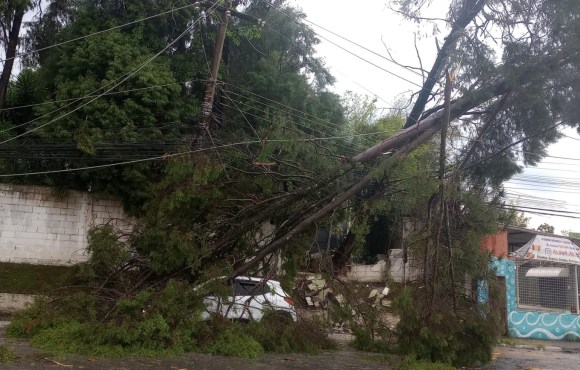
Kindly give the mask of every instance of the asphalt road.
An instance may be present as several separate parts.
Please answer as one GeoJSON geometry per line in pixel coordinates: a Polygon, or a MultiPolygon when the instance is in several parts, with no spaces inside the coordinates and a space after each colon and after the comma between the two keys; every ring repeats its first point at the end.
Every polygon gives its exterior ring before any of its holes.
{"type": "MultiPolygon", "coordinates": [[[[0,364],[0,369],[78,369],[89,370],[106,369],[129,370],[145,369],[196,370],[208,369],[243,370],[300,370],[385,369],[393,369],[384,355],[360,352],[343,346],[340,350],[327,352],[316,355],[292,354],[268,354],[252,360],[194,353],[190,353],[183,356],[162,358],[134,357],[111,359],[69,355],[57,356],[31,348],[26,341],[6,339],[3,334],[5,322],[0,322],[0,345],[4,345],[13,350],[18,357],[14,363],[0,364]]],[[[494,351],[494,360],[480,370],[567,370],[580,369],[580,343],[545,341],[526,341],[524,345],[513,347],[497,347],[494,351]]]]}
{"type": "Polygon", "coordinates": [[[483,368],[485,370],[534,370],[538,369],[545,370],[569,370],[580,369],[580,353],[576,352],[563,352],[534,349],[503,347],[497,347],[494,351],[494,361],[483,368]]]}

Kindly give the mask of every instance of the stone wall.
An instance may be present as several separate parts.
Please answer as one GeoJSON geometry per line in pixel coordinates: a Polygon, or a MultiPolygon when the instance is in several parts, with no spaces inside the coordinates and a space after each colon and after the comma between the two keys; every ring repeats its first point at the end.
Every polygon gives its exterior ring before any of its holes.
{"type": "Polygon", "coordinates": [[[73,264],[86,260],[87,233],[92,226],[108,223],[125,230],[129,230],[131,226],[124,212],[120,201],[105,196],[84,192],[70,191],[61,197],[56,196],[51,189],[47,187],[0,184],[0,262],[6,262],[57,265],[73,264]]]}

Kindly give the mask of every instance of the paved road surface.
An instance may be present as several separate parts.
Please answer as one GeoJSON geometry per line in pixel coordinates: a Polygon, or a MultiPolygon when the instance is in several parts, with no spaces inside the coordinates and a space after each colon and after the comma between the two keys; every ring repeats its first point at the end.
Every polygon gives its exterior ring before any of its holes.
{"type": "MultiPolygon", "coordinates": [[[[85,356],[56,356],[31,348],[26,341],[9,340],[4,337],[4,322],[0,322],[0,345],[5,345],[13,350],[19,356],[15,363],[7,364],[0,364],[0,369],[14,370],[19,369],[80,369],[87,370],[108,369],[127,370],[150,369],[193,370],[213,369],[236,370],[329,370],[355,369],[368,370],[392,369],[384,355],[359,352],[344,347],[340,350],[313,355],[291,354],[285,355],[269,354],[253,360],[192,353],[180,357],[156,358],[133,357],[120,359],[108,359],[85,356]]],[[[544,341],[527,341],[524,348],[497,347],[494,352],[494,361],[480,370],[580,370],[580,343],[544,341]],[[542,350],[535,347],[550,349],[542,350]]]]}
{"type": "Polygon", "coordinates": [[[534,350],[522,348],[499,347],[494,350],[494,361],[483,368],[485,370],[530,370],[534,369],[549,370],[571,370],[580,369],[580,353],[561,352],[549,351],[534,349],[534,350]]]}

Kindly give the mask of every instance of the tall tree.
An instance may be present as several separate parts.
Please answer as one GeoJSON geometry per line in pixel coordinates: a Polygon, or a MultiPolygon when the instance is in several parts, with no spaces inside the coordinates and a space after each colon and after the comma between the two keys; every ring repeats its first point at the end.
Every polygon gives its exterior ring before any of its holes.
{"type": "Polygon", "coordinates": [[[542,224],[538,226],[537,230],[541,232],[552,234],[554,233],[554,226],[552,226],[546,223],[542,223],[542,224]]]}
{"type": "Polygon", "coordinates": [[[11,78],[15,61],[17,50],[21,37],[21,29],[26,11],[32,7],[32,0],[7,0],[0,4],[0,26],[1,30],[0,39],[0,44],[4,49],[3,67],[0,76],[0,114],[5,106],[8,86],[11,78]]]}

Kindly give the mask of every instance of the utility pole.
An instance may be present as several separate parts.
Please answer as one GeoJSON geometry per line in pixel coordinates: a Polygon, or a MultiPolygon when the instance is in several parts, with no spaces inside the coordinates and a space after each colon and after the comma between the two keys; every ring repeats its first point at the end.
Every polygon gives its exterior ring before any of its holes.
{"type": "Polygon", "coordinates": [[[229,1],[225,3],[226,9],[222,14],[218,32],[215,43],[215,47],[211,64],[209,81],[205,93],[202,108],[203,119],[202,124],[205,129],[208,129],[212,112],[218,73],[221,61],[225,37],[230,14],[230,4],[229,1]]]}

